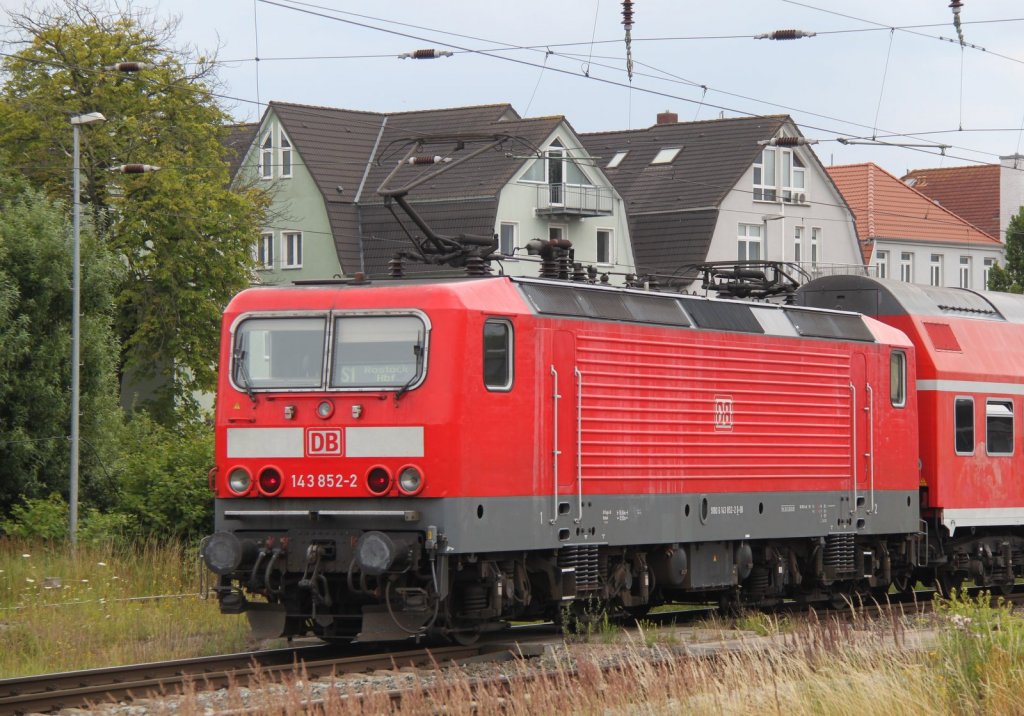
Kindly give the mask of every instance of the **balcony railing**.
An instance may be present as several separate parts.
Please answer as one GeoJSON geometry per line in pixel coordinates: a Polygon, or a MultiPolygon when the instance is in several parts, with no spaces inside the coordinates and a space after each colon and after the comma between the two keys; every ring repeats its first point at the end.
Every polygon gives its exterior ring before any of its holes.
{"type": "Polygon", "coordinates": [[[610,191],[601,187],[561,184],[542,184],[537,186],[537,211],[539,215],[603,216],[612,215],[614,208],[614,198],[610,191]]]}
{"type": "Polygon", "coordinates": [[[811,278],[818,278],[823,276],[844,275],[855,275],[877,277],[877,266],[867,266],[863,264],[849,264],[814,262],[798,262],[797,265],[811,276],[811,278]]]}

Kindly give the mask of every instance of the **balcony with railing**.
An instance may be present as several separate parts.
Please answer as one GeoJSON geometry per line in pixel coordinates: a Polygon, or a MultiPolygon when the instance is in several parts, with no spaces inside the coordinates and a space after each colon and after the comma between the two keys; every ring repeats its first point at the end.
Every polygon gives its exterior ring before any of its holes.
{"type": "Polygon", "coordinates": [[[539,184],[537,188],[537,215],[557,217],[595,217],[612,215],[614,208],[614,198],[611,191],[601,187],[567,184],[539,184]]]}
{"type": "Polygon", "coordinates": [[[860,264],[849,264],[814,262],[798,262],[797,265],[813,279],[825,276],[842,275],[856,275],[873,277],[877,277],[877,266],[860,264]]]}

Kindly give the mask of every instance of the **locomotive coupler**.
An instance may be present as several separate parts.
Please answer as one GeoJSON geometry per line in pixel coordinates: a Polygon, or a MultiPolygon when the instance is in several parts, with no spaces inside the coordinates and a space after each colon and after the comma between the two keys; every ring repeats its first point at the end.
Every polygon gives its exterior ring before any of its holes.
{"type": "Polygon", "coordinates": [[[306,589],[310,591],[315,603],[327,607],[331,607],[331,600],[327,585],[327,579],[322,573],[321,561],[325,551],[325,546],[320,544],[310,544],[306,552],[307,565],[303,575],[297,586],[301,589],[306,589]]]}

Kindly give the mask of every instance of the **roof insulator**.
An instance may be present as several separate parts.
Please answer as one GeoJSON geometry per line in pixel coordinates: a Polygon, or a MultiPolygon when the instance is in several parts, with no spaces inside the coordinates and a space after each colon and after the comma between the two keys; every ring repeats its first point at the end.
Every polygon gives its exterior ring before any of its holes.
{"type": "Polygon", "coordinates": [[[434,59],[442,57],[448,57],[453,56],[453,52],[448,50],[439,50],[431,48],[432,49],[422,49],[410,52],[400,54],[398,57],[402,59],[410,58],[415,59],[434,59]]]}
{"type": "Polygon", "coordinates": [[[406,160],[409,165],[421,165],[432,164],[449,163],[453,160],[449,157],[434,156],[424,155],[419,155],[417,156],[410,157],[406,160]]]}
{"type": "Polygon", "coordinates": [[[816,32],[812,32],[793,29],[787,29],[783,30],[777,30],[770,33],[765,33],[754,36],[754,39],[787,40],[793,40],[808,37],[812,37],[816,36],[816,32]]]}

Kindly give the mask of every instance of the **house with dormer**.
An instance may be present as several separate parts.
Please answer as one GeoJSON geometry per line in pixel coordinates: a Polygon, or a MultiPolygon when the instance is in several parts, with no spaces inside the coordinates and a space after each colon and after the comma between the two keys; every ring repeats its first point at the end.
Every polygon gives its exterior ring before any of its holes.
{"type": "Polygon", "coordinates": [[[676,114],[660,113],[654,126],[636,130],[581,134],[585,147],[625,201],[637,272],[674,276],[689,274],[689,266],[708,261],[765,260],[797,263],[813,277],[831,273],[865,272],[852,212],[806,140],[788,116],[744,117],[680,123],[676,114]]]}
{"type": "MultiPolygon", "coordinates": [[[[411,218],[378,193],[378,189],[412,186],[405,198],[429,229],[439,234],[495,237],[501,259],[495,269],[513,275],[536,275],[536,261],[523,250],[530,239],[562,238],[572,242],[576,260],[607,270],[632,270],[632,253],[622,199],[602,171],[593,164],[574,129],[564,117],[521,118],[509,104],[391,113],[369,112],[271,102],[249,139],[234,179],[255,184],[269,191],[273,205],[255,249],[260,283],[273,283],[387,273],[389,261],[424,232],[411,218]]],[[[406,266],[407,275],[428,268],[406,266]]]]}
{"type": "Polygon", "coordinates": [[[987,287],[989,270],[1002,259],[1003,247],[1000,241],[872,162],[831,167],[827,170],[854,211],[866,261],[871,267],[873,275],[927,286],[954,287],[983,290],[987,287]]]}

